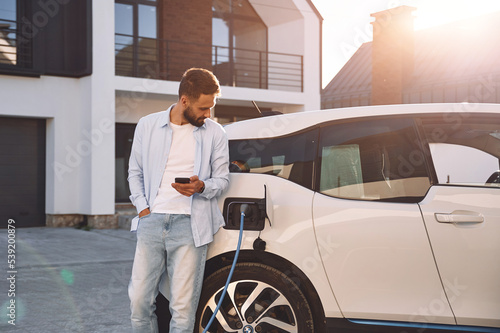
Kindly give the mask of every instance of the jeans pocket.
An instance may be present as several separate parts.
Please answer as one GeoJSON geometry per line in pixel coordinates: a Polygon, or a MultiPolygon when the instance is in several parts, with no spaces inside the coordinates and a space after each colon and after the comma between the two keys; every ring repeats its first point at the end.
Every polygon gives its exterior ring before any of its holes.
{"type": "Polygon", "coordinates": [[[149,214],[143,216],[138,218],[136,233],[137,231],[138,235],[141,229],[141,225],[143,225],[152,214],[153,213],[149,213],[149,214]]]}

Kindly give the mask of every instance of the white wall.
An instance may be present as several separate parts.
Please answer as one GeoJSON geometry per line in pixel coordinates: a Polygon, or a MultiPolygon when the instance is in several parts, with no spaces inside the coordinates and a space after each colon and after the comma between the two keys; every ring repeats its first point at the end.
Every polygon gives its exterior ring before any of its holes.
{"type": "Polygon", "coordinates": [[[116,97],[116,123],[129,123],[136,124],[142,117],[152,113],[162,111],[168,109],[173,104],[177,102],[177,99],[173,97],[149,94],[143,94],[135,92],[117,92],[116,97]]]}
{"type": "Polygon", "coordinates": [[[142,78],[122,77],[118,76],[114,78],[114,85],[116,94],[115,107],[116,122],[121,123],[137,123],[140,118],[148,114],[165,110],[172,104],[177,101],[179,82],[156,80],[142,78]]]}
{"type": "Polygon", "coordinates": [[[320,51],[321,39],[320,30],[321,24],[318,17],[306,1],[300,0],[293,0],[301,10],[304,16],[305,23],[304,26],[304,70],[305,74],[304,79],[304,92],[308,97],[308,103],[306,106],[306,110],[319,110],[321,107],[321,62],[320,51]]]}
{"type": "Polygon", "coordinates": [[[115,46],[114,23],[114,1],[93,0],[93,75],[82,79],[85,85],[85,90],[89,92],[88,100],[82,101],[83,103],[89,102],[86,115],[86,128],[92,128],[92,153],[86,161],[85,170],[88,184],[85,188],[84,213],[89,214],[114,214],[115,210],[115,101],[114,87],[115,57],[114,50],[115,46]]]}
{"type": "Polygon", "coordinates": [[[114,19],[114,2],[93,0],[93,75],[79,79],[48,76],[37,78],[0,75],[0,86],[2,105],[0,115],[22,117],[47,118],[46,169],[46,214],[114,214],[114,169],[115,109],[113,79],[114,81],[114,19]]]}
{"type": "MultiPolygon", "coordinates": [[[[321,70],[320,57],[320,20],[308,3],[304,0],[278,0],[271,2],[264,0],[249,0],[268,28],[268,46],[270,52],[279,52],[293,54],[303,55],[304,67],[304,78],[303,107],[298,109],[298,111],[309,110],[319,110],[321,105],[321,99],[320,94],[321,90],[320,75],[321,70]]],[[[290,109],[286,104],[287,99],[281,98],[282,107],[290,109]]],[[[291,109],[297,109],[294,105],[291,109]]]]}
{"type": "Polygon", "coordinates": [[[64,213],[74,213],[80,210],[81,206],[80,195],[80,169],[81,159],[75,150],[82,137],[80,134],[82,107],[79,102],[82,98],[79,79],[48,77],[32,78],[9,76],[0,76],[0,89],[3,93],[1,114],[6,116],[41,118],[47,119],[46,169],[46,210],[47,214],[64,213]]]}

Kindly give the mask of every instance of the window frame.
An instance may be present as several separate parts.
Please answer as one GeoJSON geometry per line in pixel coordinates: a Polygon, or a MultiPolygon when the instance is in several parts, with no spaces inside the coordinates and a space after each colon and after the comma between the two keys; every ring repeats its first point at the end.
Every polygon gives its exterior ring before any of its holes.
{"type": "Polygon", "coordinates": [[[17,39],[22,42],[22,53],[17,53],[18,59],[23,63],[9,64],[0,64],[0,74],[34,77],[38,78],[42,75],[49,75],[61,77],[81,78],[92,74],[92,0],[67,1],[59,6],[56,14],[51,14],[43,7],[43,3],[29,0],[16,0],[17,34],[17,39]],[[36,21],[43,17],[43,23],[36,21]]]}
{"type": "Polygon", "coordinates": [[[16,64],[6,64],[0,63],[0,74],[33,77],[40,77],[41,73],[40,71],[34,69],[33,56],[33,37],[25,37],[21,35],[22,28],[26,23],[23,22],[22,18],[31,17],[32,9],[30,1],[22,0],[16,0],[16,33],[16,64]],[[19,41],[26,38],[26,42],[21,42],[26,46],[27,52],[19,52],[20,48],[19,41]],[[20,56],[23,62],[26,61],[26,64],[18,64],[20,56]]]}
{"type": "MultiPolygon", "coordinates": [[[[127,36],[132,38],[132,45],[131,43],[132,51],[132,77],[141,77],[139,74],[139,65],[140,59],[139,48],[140,39],[143,38],[155,40],[157,44],[159,40],[160,28],[160,20],[159,22],[160,14],[159,10],[160,8],[158,1],[154,0],[115,0],[114,3],[115,9],[117,4],[120,4],[132,6],[132,35],[120,34],[116,33],[116,23],[113,28],[115,37],[115,47],[116,49],[116,36],[127,36]],[[144,37],[139,35],[139,5],[144,5],[154,7],[156,8],[156,38],[144,37]]],[[[117,75],[116,60],[117,55],[115,50],[115,75],[117,75]]],[[[157,59],[159,59],[159,48],[157,48],[157,59]]],[[[115,14],[115,21],[116,19],[116,12],[115,14]]]]}
{"type": "MultiPolygon", "coordinates": [[[[156,38],[153,39],[158,39],[159,27],[159,13],[158,2],[155,0],[115,0],[113,4],[120,4],[129,5],[133,7],[132,22],[132,35],[131,35],[134,39],[142,38],[139,34],[139,5],[144,5],[151,6],[156,8],[156,38]]],[[[144,38],[151,38],[149,37],[143,37],[144,38]]]]}
{"type": "MultiPolygon", "coordinates": [[[[234,13],[233,11],[229,12],[225,12],[221,13],[217,11],[212,9],[212,19],[217,18],[222,19],[229,22],[228,27],[228,39],[229,45],[226,46],[222,45],[216,45],[218,46],[227,47],[231,50],[235,49],[234,48],[234,35],[235,37],[234,28],[235,30],[234,24],[235,20],[247,21],[261,23],[265,28],[266,32],[265,49],[263,52],[268,52],[268,34],[269,28],[255,10],[252,5],[248,0],[243,0],[246,1],[255,14],[255,17],[238,14],[234,13]]],[[[230,0],[228,1],[234,1],[230,0]]]]}

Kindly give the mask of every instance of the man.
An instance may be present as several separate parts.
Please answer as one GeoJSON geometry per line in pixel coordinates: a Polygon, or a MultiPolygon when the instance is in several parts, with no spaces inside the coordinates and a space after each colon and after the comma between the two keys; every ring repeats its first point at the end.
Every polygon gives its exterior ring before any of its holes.
{"type": "Polygon", "coordinates": [[[130,198],[140,215],[133,222],[132,229],[137,228],[137,244],[129,290],[133,332],[158,332],[154,305],[162,273],[168,287],[165,296],[170,302],[171,321],[170,333],[193,332],[196,311],[202,287],[207,245],[213,240],[213,236],[224,223],[222,215],[217,205],[217,198],[229,185],[229,159],[227,138],[222,126],[209,119],[211,110],[215,105],[221,90],[217,79],[209,70],[193,68],[185,72],[180,83],[178,102],[165,111],[144,116],[137,124],[130,157],[128,179],[131,192],[130,198]],[[176,177],[189,177],[190,182],[185,184],[173,182],[176,177]]]}

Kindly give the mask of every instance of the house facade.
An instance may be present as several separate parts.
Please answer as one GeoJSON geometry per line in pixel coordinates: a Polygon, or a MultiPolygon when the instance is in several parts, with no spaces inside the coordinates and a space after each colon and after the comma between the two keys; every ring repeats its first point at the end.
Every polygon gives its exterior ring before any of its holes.
{"type": "Polygon", "coordinates": [[[85,223],[99,228],[116,226],[115,205],[128,202],[128,185],[126,181],[129,154],[135,125],[142,116],[166,109],[177,100],[178,83],[183,72],[190,67],[202,67],[212,70],[222,83],[222,94],[212,116],[222,124],[259,116],[251,101],[255,101],[261,110],[273,110],[287,113],[320,108],[321,56],[321,16],[310,0],[282,0],[278,1],[250,0],[3,0],[0,6],[0,183],[1,188],[0,211],[1,227],[14,218],[19,226],[64,226],[85,223]]]}

